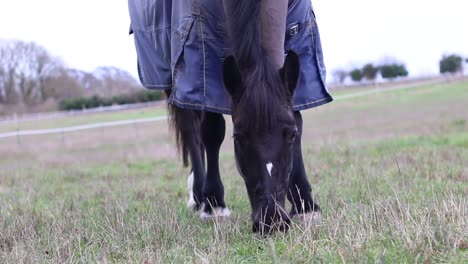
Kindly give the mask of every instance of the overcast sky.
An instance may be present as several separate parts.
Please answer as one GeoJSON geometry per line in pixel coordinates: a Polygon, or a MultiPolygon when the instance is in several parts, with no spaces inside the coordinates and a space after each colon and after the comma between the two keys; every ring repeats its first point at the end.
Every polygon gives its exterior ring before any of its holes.
{"type": "MultiPolygon", "coordinates": [[[[438,73],[438,61],[443,53],[458,53],[468,57],[468,0],[314,0],[313,2],[321,33],[326,65],[329,71],[342,67],[347,68],[358,66],[369,61],[378,62],[385,58],[395,58],[406,63],[412,75],[438,73]]],[[[132,37],[128,36],[129,18],[127,7],[127,0],[0,0],[0,38],[33,41],[45,47],[55,56],[59,57],[70,67],[91,71],[100,66],[115,66],[128,71],[136,77],[136,55],[132,37]]]]}

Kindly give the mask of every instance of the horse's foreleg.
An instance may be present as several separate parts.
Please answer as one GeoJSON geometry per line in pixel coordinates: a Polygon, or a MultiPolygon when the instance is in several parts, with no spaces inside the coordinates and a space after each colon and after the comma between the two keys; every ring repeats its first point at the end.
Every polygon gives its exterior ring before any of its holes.
{"type": "MultiPolygon", "coordinates": [[[[179,108],[169,104],[170,123],[175,133],[178,147],[181,152],[185,166],[188,166],[188,160],[189,158],[192,169],[188,181],[189,200],[187,206],[194,209],[199,210],[203,201],[203,187],[205,178],[204,153],[201,137],[201,112],[192,110],[179,108]]],[[[171,92],[167,92],[168,98],[171,92]]]]}
{"type": "MultiPolygon", "coordinates": [[[[188,144],[190,158],[192,169],[188,179],[189,199],[187,206],[196,210],[200,209],[204,199],[203,192],[203,187],[205,179],[205,173],[203,153],[203,148],[200,142],[194,139],[193,141],[188,144]]],[[[193,139],[197,137],[196,135],[192,135],[193,139]]]]}
{"type": "Polygon", "coordinates": [[[204,206],[201,218],[221,216],[229,216],[230,212],[225,203],[224,198],[224,188],[220,177],[219,164],[219,154],[220,148],[225,136],[225,120],[221,114],[206,112],[202,122],[201,132],[203,144],[206,150],[207,166],[207,173],[203,188],[204,202],[204,206]]]}
{"type": "Polygon", "coordinates": [[[305,171],[301,148],[302,128],[302,117],[300,112],[295,112],[295,117],[298,130],[299,134],[294,144],[293,156],[293,168],[290,177],[289,189],[287,197],[292,205],[291,216],[298,214],[302,214],[309,213],[315,211],[320,211],[320,207],[313,201],[311,190],[312,192],[311,186],[309,182],[305,171]]]}

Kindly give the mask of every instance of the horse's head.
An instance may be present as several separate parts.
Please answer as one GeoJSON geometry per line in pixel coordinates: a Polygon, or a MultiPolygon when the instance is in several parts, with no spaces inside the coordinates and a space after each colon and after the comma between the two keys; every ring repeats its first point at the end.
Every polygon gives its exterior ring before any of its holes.
{"type": "Polygon", "coordinates": [[[252,66],[246,67],[239,67],[232,55],[226,59],[223,66],[224,82],[227,90],[232,98],[232,117],[234,128],[233,135],[236,161],[238,170],[245,182],[252,208],[253,231],[269,232],[272,226],[276,226],[281,230],[287,229],[290,220],[285,208],[285,198],[288,190],[289,178],[293,164],[293,145],[298,134],[292,106],[292,98],[299,79],[299,59],[295,52],[289,51],[282,69],[276,70],[267,62],[259,62],[252,66]]]}

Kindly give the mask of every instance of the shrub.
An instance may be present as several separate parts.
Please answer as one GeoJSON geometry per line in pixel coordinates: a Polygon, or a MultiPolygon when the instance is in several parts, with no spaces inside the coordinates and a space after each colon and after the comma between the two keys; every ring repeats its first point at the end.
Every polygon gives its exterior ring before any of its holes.
{"type": "Polygon", "coordinates": [[[388,64],[382,65],[379,67],[382,77],[382,78],[389,79],[393,79],[399,77],[405,77],[409,74],[404,64],[399,64],[393,63],[395,64],[388,64]]]}
{"type": "Polygon", "coordinates": [[[124,95],[115,96],[111,98],[105,98],[95,95],[88,97],[82,97],[70,99],[66,99],[62,100],[59,104],[59,109],[63,111],[74,110],[79,110],[99,107],[103,106],[120,105],[138,103],[142,103],[162,100],[165,98],[163,91],[147,91],[143,90],[136,93],[124,95]]]}
{"type": "Polygon", "coordinates": [[[351,79],[356,82],[360,82],[363,78],[363,74],[361,70],[362,69],[355,69],[351,71],[349,75],[350,75],[351,79]]]}
{"type": "Polygon", "coordinates": [[[444,55],[440,61],[439,64],[440,72],[441,74],[448,73],[453,73],[462,72],[463,70],[463,59],[461,56],[454,54],[450,55],[444,55]]]}
{"type": "Polygon", "coordinates": [[[373,63],[368,63],[363,67],[362,72],[363,77],[370,81],[372,81],[376,79],[379,69],[372,64],[373,63]]]}

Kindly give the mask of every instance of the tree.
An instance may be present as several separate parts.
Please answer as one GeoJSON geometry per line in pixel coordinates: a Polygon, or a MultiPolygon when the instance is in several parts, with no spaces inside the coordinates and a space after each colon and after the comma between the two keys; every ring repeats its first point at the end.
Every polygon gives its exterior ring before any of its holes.
{"type": "Polygon", "coordinates": [[[141,88],[139,84],[131,74],[125,71],[115,67],[99,67],[92,73],[94,77],[100,84],[99,86],[95,87],[95,93],[105,96],[109,97],[134,92],[141,88]]]}
{"type": "Polygon", "coordinates": [[[333,72],[332,74],[335,81],[336,82],[340,84],[343,84],[347,77],[348,76],[348,72],[342,69],[338,69],[334,71],[333,72]]]}
{"type": "Polygon", "coordinates": [[[368,63],[363,67],[362,72],[363,77],[370,81],[374,81],[376,79],[379,69],[372,64],[373,63],[368,63]]]}
{"type": "MultiPolygon", "coordinates": [[[[24,104],[28,110],[33,108],[28,107],[49,101],[53,104],[57,101],[95,95],[104,99],[99,103],[103,105],[110,103],[110,98],[119,96],[123,94],[133,94],[143,90],[141,86],[135,78],[127,72],[114,67],[99,67],[93,72],[85,72],[80,70],[68,69],[57,59],[52,56],[46,49],[34,43],[29,43],[18,41],[0,41],[0,104],[5,105],[10,104],[24,104]]],[[[133,101],[144,101],[147,94],[143,94],[133,101]]],[[[127,100],[122,103],[132,102],[127,100]]],[[[92,103],[96,103],[95,99],[92,103]]]]}
{"type": "Polygon", "coordinates": [[[22,102],[28,104],[32,104],[45,101],[48,97],[46,90],[45,83],[46,79],[53,75],[56,70],[61,68],[61,64],[58,60],[53,58],[44,48],[33,43],[27,43],[19,41],[5,42],[0,43],[0,94],[2,94],[2,99],[4,103],[11,103],[22,102]]]}
{"type": "Polygon", "coordinates": [[[409,73],[404,64],[392,63],[394,64],[387,64],[381,65],[379,68],[383,79],[393,79],[399,77],[404,77],[408,76],[409,73]]]}
{"type": "Polygon", "coordinates": [[[357,69],[352,70],[349,74],[351,78],[354,82],[360,82],[363,78],[363,74],[361,70],[362,69],[355,68],[357,69]]]}
{"type": "Polygon", "coordinates": [[[80,97],[84,95],[84,91],[83,87],[77,79],[76,79],[74,74],[75,72],[74,70],[66,69],[61,69],[53,75],[46,79],[44,83],[45,89],[45,93],[49,97],[54,98],[58,100],[69,98],[73,98],[80,97]]]}
{"type": "Polygon", "coordinates": [[[5,103],[14,103],[18,101],[18,97],[15,88],[15,78],[16,74],[17,62],[14,58],[14,54],[12,51],[12,47],[8,43],[2,42],[0,45],[0,102],[5,103]]]}
{"type": "Polygon", "coordinates": [[[395,65],[397,74],[397,77],[406,77],[410,74],[409,73],[405,65],[403,64],[401,64],[397,65],[399,64],[395,65]]]}
{"type": "Polygon", "coordinates": [[[440,72],[441,74],[448,73],[452,73],[462,72],[463,70],[463,59],[461,56],[454,54],[450,55],[444,55],[440,61],[439,64],[440,72]]]}

